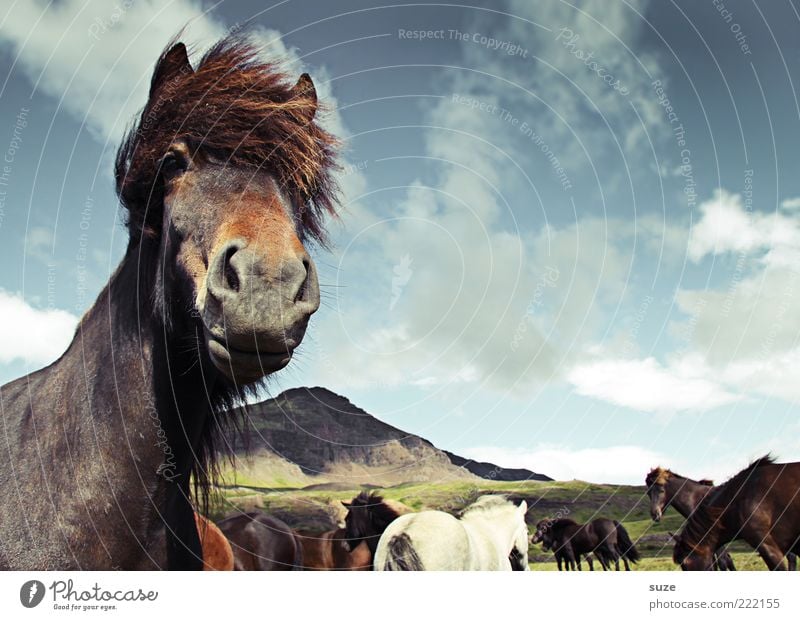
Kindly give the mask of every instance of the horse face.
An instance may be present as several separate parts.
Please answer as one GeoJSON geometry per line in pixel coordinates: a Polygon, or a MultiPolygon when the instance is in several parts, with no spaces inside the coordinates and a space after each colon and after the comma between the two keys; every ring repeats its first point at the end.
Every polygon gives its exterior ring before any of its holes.
{"type": "Polygon", "coordinates": [[[345,521],[345,528],[344,541],[352,551],[365,538],[367,534],[364,522],[364,519],[369,517],[366,513],[366,509],[357,507],[353,507],[349,504],[343,502],[348,511],[345,521]]]}
{"type": "Polygon", "coordinates": [[[215,367],[223,374],[240,385],[254,382],[287,365],[305,333],[309,318],[319,307],[319,288],[314,264],[300,241],[301,232],[293,214],[292,207],[269,174],[251,169],[234,168],[201,153],[191,154],[187,144],[179,140],[172,145],[162,161],[161,170],[165,182],[164,237],[165,253],[171,251],[182,279],[190,284],[194,315],[200,319],[207,352],[215,367]]]}
{"type": "Polygon", "coordinates": [[[652,484],[649,488],[647,493],[651,501],[650,508],[650,512],[652,520],[660,523],[665,505],[666,492],[664,484],[652,484]]]}

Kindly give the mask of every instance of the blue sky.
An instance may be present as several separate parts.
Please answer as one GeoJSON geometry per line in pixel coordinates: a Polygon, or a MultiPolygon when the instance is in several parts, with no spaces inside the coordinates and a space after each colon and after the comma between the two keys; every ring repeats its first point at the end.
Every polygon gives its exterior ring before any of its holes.
{"type": "Polygon", "coordinates": [[[153,63],[170,37],[188,22],[184,37],[198,53],[226,31],[246,23],[268,56],[281,56],[296,74],[307,69],[330,106],[325,122],[345,139],[342,217],[332,224],[333,250],[316,252],[325,300],[294,363],[269,383],[269,394],[300,385],[326,385],[386,421],[462,454],[565,478],[639,483],[649,467],[660,463],[687,475],[724,477],[770,449],[782,460],[800,460],[796,403],[800,395],[800,286],[800,176],[796,171],[800,110],[795,86],[800,68],[799,14],[792,2],[567,2],[539,0],[383,7],[373,2],[281,2],[257,11],[245,3],[63,2],[19,2],[0,17],[0,54],[3,60],[0,193],[0,381],[10,380],[55,359],[68,343],[75,325],[119,261],[126,239],[111,182],[111,162],[118,138],[144,99],[153,63]]]}

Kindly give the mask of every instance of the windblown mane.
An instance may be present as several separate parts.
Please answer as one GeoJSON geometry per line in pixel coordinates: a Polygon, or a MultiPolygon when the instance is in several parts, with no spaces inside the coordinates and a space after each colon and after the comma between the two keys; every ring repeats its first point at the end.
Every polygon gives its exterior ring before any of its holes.
{"type": "Polygon", "coordinates": [[[217,42],[202,58],[194,71],[182,71],[165,85],[156,89],[156,79],[165,71],[166,49],[156,66],[149,100],[136,124],[129,129],[118,150],[115,169],[117,192],[128,213],[128,223],[132,237],[158,232],[164,187],[159,172],[161,159],[175,138],[184,138],[193,150],[212,154],[233,166],[251,166],[270,172],[298,210],[303,230],[312,238],[323,242],[325,236],[321,218],[325,212],[334,213],[336,186],[331,175],[335,167],[336,139],[312,120],[317,103],[315,99],[296,96],[287,77],[276,64],[259,60],[257,47],[240,35],[231,35],[217,42]]]}
{"type": "Polygon", "coordinates": [[[396,519],[399,515],[394,509],[384,502],[384,498],[376,492],[361,491],[350,503],[351,508],[356,507],[360,507],[365,508],[371,519],[373,524],[378,531],[382,532],[390,523],[396,519]]]}
{"type": "Polygon", "coordinates": [[[468,514],[475,513],[479,511],[492,509],[504,506],[514,506],[504,495],[487,494],[480,497],[474,502],[461,511],[460,516],[462,517],[468,514]]]}
{"type": "Polygon", "coordinates": [[[711,529],[718,525],[729,504],[733,501],[740,490],[757,468],[774,463],[774,458],[768,454],[752,462],[745,468],[733,476],[728,480],[711,491],[695,510],[685,524],[681,534],[682,539],[688,546],[694,546],[700,543],[711,529]]]}

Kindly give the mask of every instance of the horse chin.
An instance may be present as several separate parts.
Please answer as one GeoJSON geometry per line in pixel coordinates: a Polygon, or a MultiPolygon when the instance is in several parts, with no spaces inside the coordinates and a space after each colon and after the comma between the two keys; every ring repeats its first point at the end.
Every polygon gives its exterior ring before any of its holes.
{"type": "Polygon", "coordinates": [[[293,351],[289,350],[278,353],[247,351],[236,349],[217,339],[206,334],[206,347],[210,358],[215,367],[226,377],[237,384],[242,385],[254,383],[272,373],[280,370],[287,366],[291,360],[293,351]]]}

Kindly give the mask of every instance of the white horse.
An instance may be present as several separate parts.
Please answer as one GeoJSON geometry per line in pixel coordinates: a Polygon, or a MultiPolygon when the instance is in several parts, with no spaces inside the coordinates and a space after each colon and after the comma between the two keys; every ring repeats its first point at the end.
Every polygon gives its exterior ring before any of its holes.
{"type": "Polygon", "coordinates": [[[464,510],[458,519],[442,511],[428,511],[403,515],[392,522],[380,538],[374,560],[374,570],[489,570],[493,571],[528,570],[528,530],[525,522],[526,502],[517,507],[501,495],[484,495],[464,510]]]}

